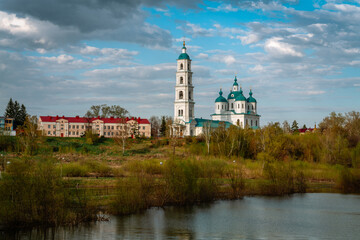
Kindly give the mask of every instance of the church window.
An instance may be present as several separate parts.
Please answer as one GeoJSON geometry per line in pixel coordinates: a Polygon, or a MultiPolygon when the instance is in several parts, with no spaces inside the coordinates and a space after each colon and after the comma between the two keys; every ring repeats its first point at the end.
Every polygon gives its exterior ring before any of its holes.
{"type": "Polygon", "coordinates": [[[188,77],[188,84],[191,84],[190,79],[190,77],[188,77]]]}
{"type": "Polygon", "coordinates": [[[240,105],[238,103],[238,108],[240,108],[240,105]]]}
{"type": "Polygon", "coordinates": [[[253,120],[251,120],[251,126],[253,126],[253,120]]]}
{"type": "Polygon", "coordinates": [[[181,116],[183,116],[183,110],[181,110],[181,116]]]}
{"type": "Polygon", "coordinates": [[[183,84],[183,77],[180,77],[180,84],[183,84]]]}
{"type": "Polygon", "coordinates": [[[222,104],[222,109],[224,109],[224,106],[222,104]]]}
{"type": "Polygon", "coordinates": [[[180,91],[179,94],[179,99],[183,99],[183,91],[180,91]]]}
{"type": "Polygon", "coordinates": [[[183,64],[181,62],[180,66],[180,70],[184,69],[183,68],[183,64]]]}
{"type": "Polygon", "coordinates": [[[190,64],[188,64],[188,70],[190,70],[190,64]]]}
{"type": "Polygon", "coordinates": [[[242,108],[244,108],[244,104],[242,104],[242,108]]]}
{"type": "Polygon", "coordinates": [[[235,108],[234,107],[232,102],[231,105],[231,109],[235,108]]]}
{"type": "Polygon", "coordinates": [[[248,125],[248,119],[246,119],[246,125],[248,125]]]}
{"type": "Polygon", "coordinates": [[[189,91],[189,99],[191,99],[191,91],[189,91]]]}
{"type": "Polygon", "coordinates": [[[220,106],[221,105],[218,105],[218,110],[220,106]]]}
{"type": "Polygon", "coordinates": [[[240,126],[240,122],[238,118],[237,122],[237,126],[240,126]]]}
{"type": "Polygon", "coordinates": [[[252,104],[252,110],[254,110],[254,106],[252,104]]]}
{"type": "Polygon", "coordinates": [[[257,119],[255,122],[255,126],[259,126],[257,124],[257,119]]]}
{"type": "Polygon", "coordinates": [[[249,105],[248,106],[248,110],[250,110],[249,105]]]}

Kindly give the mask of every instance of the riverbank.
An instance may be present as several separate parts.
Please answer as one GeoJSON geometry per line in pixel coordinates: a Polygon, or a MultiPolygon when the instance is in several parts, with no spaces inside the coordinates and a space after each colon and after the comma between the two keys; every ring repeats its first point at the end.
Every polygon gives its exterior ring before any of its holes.
{"type": "Polygon", "coordinates": [[[86,221],[96,221],[98,213],[102,212],[119,215],[137,213],[154,206],[160,207],[172,205],[190,205],[222,199],[234,199],[257,195],[286,195],[295,193],[314,192],[351,192],[353,188],[344,186],[360,175],[360,170],[355,168],[349,169],[344,176],[344,166],[300,161],[267,161],[263,159],[246,159],[239,157],[212,156],[205,153],[196,153],[195,145],[185,139],[163,139],[157,140],[139,139],[129,140],[125,154],[122,154],[121,148],[111,139],[101,139],[95,144],[87,144],[84,139],[45,138],[36,155],[32,156],[23,155],[15,152],[3,152],[2,162],[3,168],[0,186],[2,206],[0,210],[0,219],[9,226],[56,225],[74,225],[86,221]],[[350,180],[343,177],[352,175],[350,180]]]}

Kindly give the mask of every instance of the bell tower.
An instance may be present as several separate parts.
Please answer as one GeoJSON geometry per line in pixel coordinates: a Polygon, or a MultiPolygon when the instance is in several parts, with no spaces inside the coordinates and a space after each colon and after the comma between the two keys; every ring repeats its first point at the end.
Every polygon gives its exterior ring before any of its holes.
{"type": "Polygon", "coordinates": [[[185,41],[183,43],[182,52],[179,56],[177,60],[177,65],[176,80],[175,91],[174,114],[174,121],[182,124],[187,123],[194,118],[194,105],[195,103],[193,97],[193,90],[194,88],[192,84],[191,60],[189,56],[186,52],[185,41]]]}

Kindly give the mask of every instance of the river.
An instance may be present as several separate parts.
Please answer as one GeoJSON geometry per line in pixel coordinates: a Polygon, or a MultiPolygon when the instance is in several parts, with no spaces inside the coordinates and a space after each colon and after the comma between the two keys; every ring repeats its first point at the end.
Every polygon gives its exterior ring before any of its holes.
{"type": "Polygon", "coordinates": [[[75,239],[79,240],[110,239],[232,239],[284,239],[288,240],[295,239],[360,239],[360,195],[327,194],[315,193],[295,195],[288,197],[246,197],[242,200],[226,201],[219,201],[209,204],[191,207],[180,207],[152,208],[141,214],[121,217],[110,217],[110,221],[87,224],[72,228],[60,228],[55,231],[48,230],[45,236],[44,231],[0,232],[0,239],[53,239],[60,240],[75,239]]]}

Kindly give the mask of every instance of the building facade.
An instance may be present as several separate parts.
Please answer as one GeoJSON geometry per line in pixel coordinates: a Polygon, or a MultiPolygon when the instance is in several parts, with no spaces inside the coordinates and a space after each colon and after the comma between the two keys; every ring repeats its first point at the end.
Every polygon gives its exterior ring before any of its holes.
{"type": "Polygon", "coordinates": [[[1,133],[2,133],[6,135],[14,136],[16,135],[16,131],[14,131],[14,120],[13,118],[3,117],[0,116],[0,129],[1,133]]]}
{"type": "Polygon", "coordinates": [[[252,90],[250,89],[248,98],[245,97],[241,85],[240,88],[235,75],[234,83],[227,98],[227,100],[223,95],[222,89],[220,89],[219,95],[215,101],[215,113],[211,115],[213,120],[224,121],[230,122],[235,125],[239,126],[243,128],[247,126],[254,129],[259,128],[260,124],[260,115],[257,114],[257,102],[253,95],[252,90]]]}
{"type": "Polygon", "coordinates": [[[80,137],[84,135],[87,130],[91,130],[94,134],[98,134],[100,137],[109,137],[107,138],[117,137],[125,132],[127,132],[128,137],[133,137],[137,136],[142,137],[151,137],[151,126],[150,122],[146,119],[136,118],[116,118],[112,117],[108,118],[88,118],[76,116],[77,117],[53,116],[40,116],[38,122],[38,127],[42,132],[44,136],[61,137],[80,137]]]}
{"type": "Polygon", "coordinates": [[[203,133],[205,127],[217,128],[222,123],[227,128],[231,125],[235,125],[241,127],[250,127],[254,129],[259,128],[260,124],[260,115],[257,114],[257,102],[253,95],[251,88],[250,90],[248,99],[245,97],[242,89],[237,82],[237,78],[235,77],[234,82],[227,99],[221,95],[223,95],[221,88],[219,94],[219,95],[215,101],[215,113],[210,115],[212,119],[195,118],[195,103],[193,95],[194,89],[192,78],[193,74],[191,70],[191,61],[190,56],[186,53],[185,41],[184,41],[181,53],[177,60],[177,65],[175,91],[174,112],[174,122],[171,129],[171,134],[178,136],[197,136],[203,133]]]}

